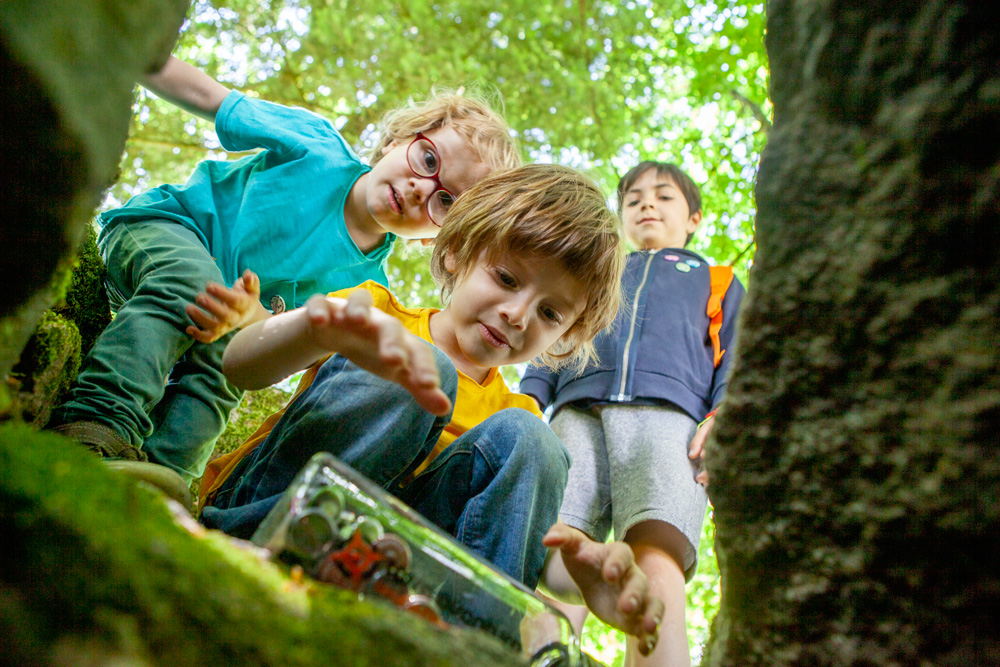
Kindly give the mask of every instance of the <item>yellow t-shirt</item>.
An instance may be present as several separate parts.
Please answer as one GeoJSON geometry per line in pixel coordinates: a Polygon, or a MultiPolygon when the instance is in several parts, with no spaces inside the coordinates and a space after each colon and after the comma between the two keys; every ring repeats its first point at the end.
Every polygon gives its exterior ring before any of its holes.
{"type": "MultiPolygon", "coordinates": [[[[511,392],[497,369],[493,367],[481,385],[459,370],[457,393],[451,422],[446,426],[428,458],[420,464],[415,474],[422,472],[437,455],[464,433],[497,412],[510,407],[518,407],[529,411],[541,418],[536,402],[529,396],[511,392]]],[[[271,430],[287,409],[313,382],[320,367],[330,356],[326,356],[317,362],[306,371],[288,405],[267,418],[254,434],[236,450],[210,462],[202,479],[200,496],[201,504],[217,490],[240,461],[266,439],[271,430]]],[[[331,297],[345,298],[355,290],[365,289],[372,295],[374,307],[396,318],[413,334],[433,344],[429,326],[430,316],[439,310],[431,308],[409,308],[402,306],[385,287],[373,281],[368,281],[360,286],[331,293],[331,297]]]]}

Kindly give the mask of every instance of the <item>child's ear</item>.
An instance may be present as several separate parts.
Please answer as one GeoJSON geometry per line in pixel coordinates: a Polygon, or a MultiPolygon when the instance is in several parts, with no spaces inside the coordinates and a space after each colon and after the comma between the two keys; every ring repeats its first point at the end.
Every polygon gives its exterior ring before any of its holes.
{"type": "Polygon", "coordinates": [[[688,234],[693,233],[697,228],[702,220],[703,215],[701,209],[690,216],[686,226],[686,230],[688,234]]]}
{"type": "Polygon", "coordinates": [[[445,254],[444,261],[444,265],[446,270],[450,273],[454,274],[456,267],[454,252],[449,251],[445,254]]]}
{"type": "Polygon", "coordinates": [[[387,145],[382,148],[382,155],[385,156],[395,148],[399,143],[398,139],[394,139],[387,144],[387,145]]]}

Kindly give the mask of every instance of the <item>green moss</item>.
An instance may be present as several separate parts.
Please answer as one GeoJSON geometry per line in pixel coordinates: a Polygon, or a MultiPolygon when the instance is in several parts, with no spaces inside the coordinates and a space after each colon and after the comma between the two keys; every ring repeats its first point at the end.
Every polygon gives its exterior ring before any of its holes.
{"type": "Polygon", "coordinates": [[[76,376],[80,363],[79,339],[80,335],[76,325],[62,316],[52,311],[46,311],[39,322],[35,332],[22,352],[20,360],[13,369],[13,375],[21,381],[21,391],[33,391],[37,377],[55,364],[65,365],[68,375],[63,384],[68,385],[69,381],[76,376]]]}
{"type": "Polygon", "coordinates": [[[47,421],[52,408],[62,399],[79,370],[81,361],[80,348],[80,335],[74,323],[51,311],[46,311],[21,354],[20,360],[12,369],[10,386],[16,386],[18,390],[13,402],[5,412],[15,417],[41,425],[47,421]]]}
{"type": "Polygon", "coordinates": [[[105,268],[96,248],[96,231],[88,226],[88,232],[76,257],[60,262],[49,287],[50,293],[61,295],[53,309],[44,312],[11,371],[11,386],[17,387],[17,396],[5,403],[0,397],[0,413],[15,416],[37,424],[45,424],[52,408],[62,400],[79,370],[81,362],[111,319],[109,307],[103,284],[105,268]]]}
{"type": "Polygon", "coordinates": [[[76,324],[81,338],[81,356],[85,357],[91,349],[97,337],[111,321],[111,311],[104,286],[105,266],[96,246],[97,233],[93,225],[88,225],[85,237],[79,248],[64,295],[54,310],[76,324]]]}
{"type": "Polygon", "coordinates": [[[262,665],[512,665],[520,661],[489,637],[457,630],[443,631],[396,609],[359,601],[353,595],[321,585],[293,583],[280,568],[215,532],[198,536],[180,527],[160,496],[105,468],[99,460],[63,438],[17,425],[0,428],[0,510],[6,543],[0,559],[0,633],[14,642],[7,655],[31,655],[35,664],[88,664],[89,659],[159,665],[217,664],[262,665]]]}

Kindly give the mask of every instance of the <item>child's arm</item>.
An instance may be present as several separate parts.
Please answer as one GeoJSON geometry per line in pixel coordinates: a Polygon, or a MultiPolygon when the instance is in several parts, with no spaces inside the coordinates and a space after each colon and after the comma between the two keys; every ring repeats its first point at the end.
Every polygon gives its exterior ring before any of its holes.
{"type": "Polygon", "coordinates": [[[709,480],[708,472],[704,467],[705,445],[714,425],[716,410],[724,398],[737,341],[738,315],[746,291],[739,279],[734,278],[728,289],[722,302],[723,316],[723,325],[719,333],[720,343],[725,352],[714,374],[710,400],[711,410],[699,425],[698,429],[689,446],[689,459],[702,459],[702,469],[696,477],[696,481],[707,488],[709,480]]]}
{"type": "Polygon", "coordinates": [[[185,311],[194,323],[186,328],[186,333],[202,343],[211,343],[233,330],[241,328],[270,317],[270,313],[260,303],[260,283],[257,275],[247,268],[231,289],[213,281],[207,284],[206,291],[196,296],[196,304],[186,304],[185,311]]]}
{"type": "Polygon", "coordinates": [[[451,408],[450,400],[441,389],[436,365],[430,345],[405,330],[398,320],[372,306],[371,294],[364,290],[356,290],[347,300],[314,295],[304,307],[256,322],[240,331],[227,346],[223,359],[224,374],[237,386],[246,389],[263,388],[307,367],[332,352],[340,354],[371,373],[397,383],[410,392],[423,408],[436,415],[445,415],[451,408]]]}
{"type": "Polygon", "coordinates": [[[158,72],[146,76],[141,83],[145,87],[160,97],[185,110],[213,122],[217,112],[230,90],[192,65],[171,56],[165,65],[158,72]]]}
{"type": "Polygon", "coordinates": [[[542,412],[552,402],[559,377],[558,372],[538,366],[530,365],[525,371],[520,380],[519,392],[531,396],[536,402],[542,412]]]}
{"type": "Polygon", "coordinates": [[[590,611],[607,624],[636,637],[642,654],[649,655],[655,646],[664,611],[664,604],[660,599],[649,596],[647,577],[635,563],[631,547],[621,542],[606,544],[593,541],[585,533],[560,522],[550,528],[542,542],[551,549],[542,574],[542,583],[549,594],[566,602],[580,604],[580,595],[590,611]]]}

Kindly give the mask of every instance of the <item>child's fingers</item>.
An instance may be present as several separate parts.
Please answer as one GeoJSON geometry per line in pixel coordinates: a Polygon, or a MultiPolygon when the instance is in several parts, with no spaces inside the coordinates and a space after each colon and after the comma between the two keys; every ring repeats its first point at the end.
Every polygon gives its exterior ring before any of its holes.
{"type": "Polygon", "coordinates": [[[432,388],[419,388],[411,392],[419,405],[430,413],[439,416],[446,415],[451,409],[451,402],[447,395],[438,387],[432,388]]]}
{"type": "Polygon", "coordinates": [[[648,598],[646,607],[636,630],[636,634],[640,653],[647,656],[652,653],[656,646],[658,639],[658,635],[664,612],[664,604],[659,598],[648,598]]]}
{"type": "Polygon", "coordinates": [[[623,574],[627,577],[629,573],[639,572],[644,581],[645,577],[635,566],[634,553],[628,545],[621,542],[614,542],[606,546],[607,552],[602,568],[602,577],[609,583],[624,581],[623,574]]]}
{"type": "Polygon", "coordinates": [[[355,323],[365,323],[369,318],[370,314],[370,310],[373,304],[372,295],[366,290],[356,290],[349,295],[347,301],[344,311],[344,316],[346,320],[355,323]]]}
{"type": "Polygon", "coordinates": [[[699,430],[692,439],[692,440],[689,446],[689,458],[693,460],[702,457],[704,453],[704,445],[705,439],[700,430],[699,430]]]}
{"type": "Polygon", "coordinates": [[[196,304],[203,310],[212,315],[215,319],[221,323],[226,323],[234,320],[234,310],[227,304],[204,293],[196,296],[196,304]]]}
{"type": "MultiPolygon", "coordinates": [[[[409,371],[412,377],[413,352],[419,352],[419,350],[411,350],[410,343],[406,338],[407,335],[399,321],[394,319],[389,319],[380,323],[379,342],[379,353],[382,361],[395,367],[409,371]]],[[[357,308],[365,308],[364,312],[356,310],[352,315],[347,312],[354,305],[349,302],[344,314],[349,321],[355,324],[362,323],[367,317],[367,309],[362,304],[357,308]]]]}
{"type": "Polygon", "coordinates": [[[553,548],[558,548],[567,556],[574,556],[579,553],[581,549],[587,545],[588,540],[584,534],[580,531],[572,528],[561,522],[558,522],[550,528],[548,532],[543,538],[543,544],[548,547],[553,548]]]}
{"type": "Polygon", "coordinates": [[[192,325],[188,325],[185,330],[186,333],[197,341],[203,343],[209,343],[214,342],[213,337],[209,334],[192,325]]]}
{"type": "Polygon", "coordinates": [[[247,292],[259,297],[260,291],[260,280],[256,273],[246,268],[242,275],[243,284],[247,292]]]}
{"type": "Polygon", "coordinates": [[[630,633],[636,636],[640,653],[648,656],[655,647],[658,637],[659,627],[662,621],[664,606],[662,601],[649,595],[647,577],[636,567],[631,567],[626,572],[622,581],[619,599],[619,608],[626,617],[632,619],[628,624],[630,633]]]}
{"type": "Polygon", "coordinates": [[[629,615],[641,614],[648,595],[648,582],[644,573],[637,567],[631,567],[625,570],[620,580],[620,592],[618,598],[619,608],[624,614],[629,615]]]}
{"type": "Polygon", "coordinates": [[[243,298],[242,289],[231,289],[221,285],[209,283],[204,294],[217,302],[225,304],[228,306],[234,306],[243,298]]]}
{"type": "Polygon", "coordinates": [[[419,339],[404,333],[410,350],[409,355],[410,359],[409,372],[410,379],[415,385],[428,388],[440,386],[440,378],[432,349],[419,339]]]}
{"type": "Polygon", "coordinates": [[[192,303],[185,306],[185,311],[188,316],[198,328],[206,331],[210,331],[219,327],[221,323],[218,319],[192,303]]]}
{"type": "Polygon", "coordinates": [[[567,526],[560,522],[556,522],[547,532],[542,541],[545,546],[551,548],[562,548],[565,543],[571,538],[571,534],[567,526]]]}
{"type": "Polygon", "coordinates": [[[310,322],[315,325],[320,325],[328,323],[332,319],[333,311],[333,306],[325,296],[317,294],[310,297],[305,304],[305,308],[310,322]]]}
{"type": "Polygon", "coordinates": [[[418,339],[405,333],[400,325],[400,333],[409,347],[408,353],[409,365],[406,374],[410,385],[408,389],[421,407],[433,414],[440,416],[447,414],[451,407],[451,401],[440,387],[440,378],[432,349],[418,339]]]}
{"type": "Polygon", "coordinates": [[[689,458],[693,460],[697,458],[704,457],[704,447],[710,433],[714,425],[714,418],[709,418],[698,428],[689,446],[689,458]]]}
{"type": "Polygon", "coordinates": [[[642,621],[642,629],[655,637],[659,630],[664,615],[665,605],[661,599],[653,597],[649,599],[642,621]]]}
{"type": "Polygon", "coordinates": [[[256,300],[257,296],[249,294],[240,283],[242,279],[239,279],[232,289],[216,284],[210,284],[206,286],[206,293],[219,302],[233,308],[240,309],[244,309],[247,303],[256,300]]]}

